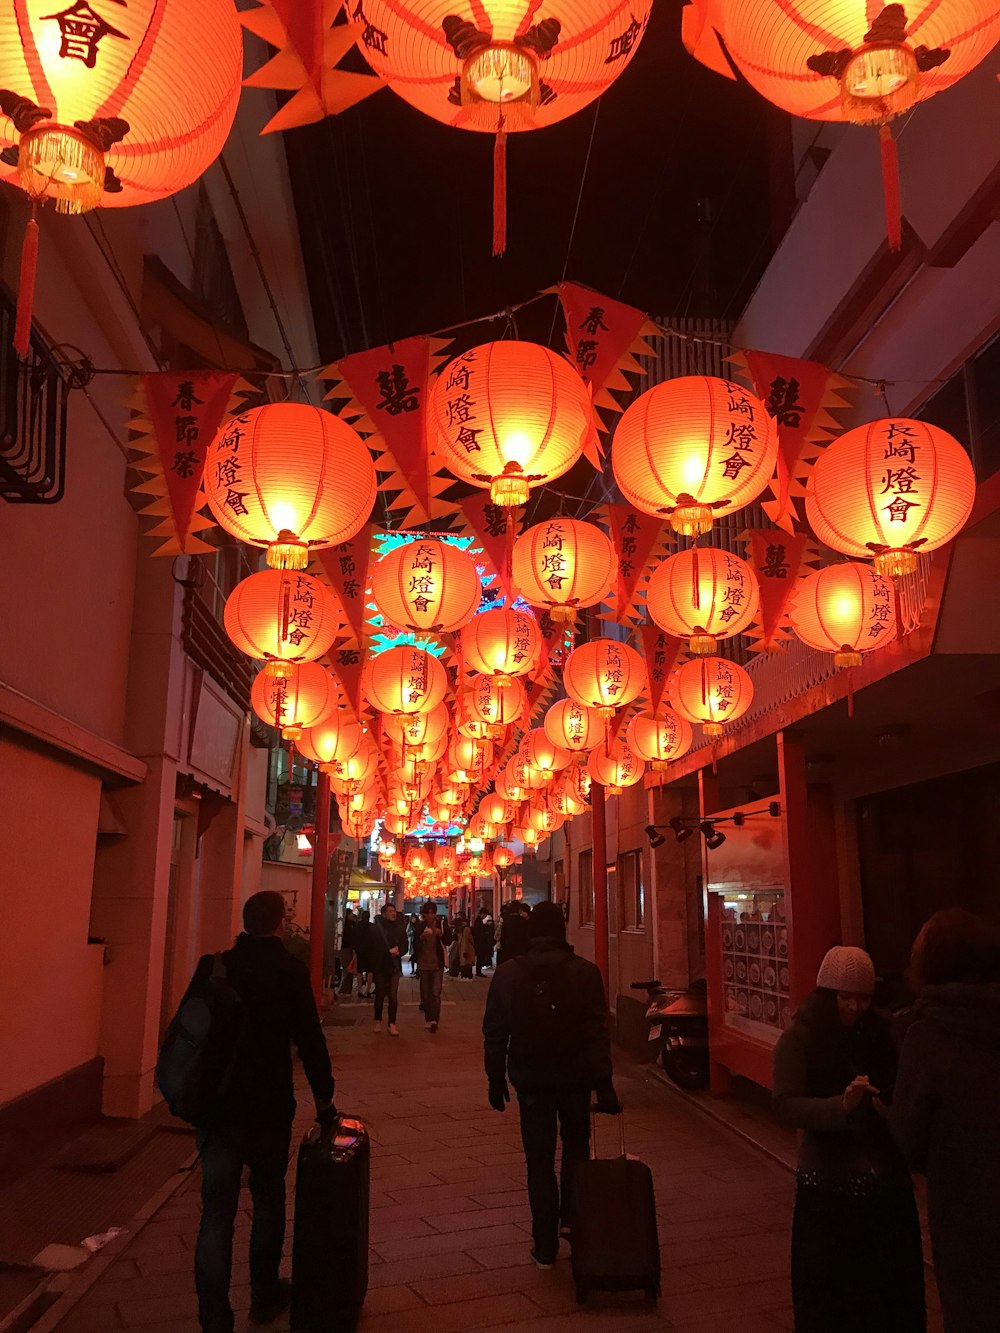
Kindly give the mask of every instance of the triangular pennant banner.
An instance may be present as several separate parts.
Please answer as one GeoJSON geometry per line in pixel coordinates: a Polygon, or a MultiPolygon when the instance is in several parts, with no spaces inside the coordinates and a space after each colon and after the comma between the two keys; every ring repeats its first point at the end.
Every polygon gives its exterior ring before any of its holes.
{"type": "Polygon", "coordinates": [[[752,649],[759,652],[776,650],[783,646],[790,633],[786,614],[796,582],[818,563],[818,553],[807,534],[787,534],[777,529],[748,529],[740,535],[746,546],[748,560],[757,575],[760,591],[760,603],[757,622],[748,632],[752,649]]]}
{"type": "Polygon", "coordinates": [[[604,507],[605,519],[618,563],[617,579],[612,595],[614,619],[622,624],[639,620],[638,600],[646,572],[667,533],[666,521],[660,516],[649,515],[625,505],[608,504],[604,507]]]}
{"type": "Polygon", "coordinates": [[[669,634],[652,623],[645,623],[640,628],[642,649],[646,664],[649,689],[649,709],[655,714],[661,706],[668,681],[680,654],[685,648],[684,640],[669,634]]]}
{"type": "Polygon", "coordinates": [[[367,601],[366,594],[372,561],[372,547],[377,525],[369,523],[354,537],[333,547],[318,550],[315,555],[326,578],[341,602],[352,643],[360,649],[364,646],[368,632],[366,607],[367,601]]]}
{"type": "Polygon", "coordinates": [[[360,721],[362,710],[361,680],[364,663],[364,653],[360,646],[346,639],[335,645],[328,654],[327,658],[334,673],[340,681],[347,699],[356,716],[360,721]]]}
{"type": "Polygon", "coordinates": [[[804,495],[806,474],[820,452],[844,426],[830,413],[850,406],[850,382],[819,363],[765,352],[743,350],[730,357],[731,364],[746,371],[754,390],[776,422],[779,444],[776,474],[771,484],[772,500],[761,503],[765,514],[779,527],[790,533],[802,526],[794,501],[804,495]]]}
{"type": "Polygon", "coordinates": [[[464,534],[473,536],[476,546],[481,547],[488,572],[494,576],[495,586],[509,604],[513,599],[514,595],[508,569],[508,516],[513,511],[492,503],[487,492],[482,490],[462,500],[458,504],[460,526],[464,534]]]}

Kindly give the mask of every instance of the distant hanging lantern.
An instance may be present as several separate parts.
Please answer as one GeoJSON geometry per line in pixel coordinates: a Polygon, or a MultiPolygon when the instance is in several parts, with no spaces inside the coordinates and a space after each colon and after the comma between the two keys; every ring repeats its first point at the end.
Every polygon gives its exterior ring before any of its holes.
{"type": "Polygon", "coordinates": [[[671,702],[676,712],[689,721],[700,724],[706,736],[717,737],[723,733],[725,723],[733,721],[745,712],[753,699],[753,681],[743,667],[726,659],[716,656],[693,659],[683,664],[677,671],[670,685],[671,702]]]}
{"type": "Polygon", "coordinates": [[[60,7],[45,0],[7,0],[0,8],[0,107],[6,119],[0,127],[0,177],[20,186],[33,202],[33,214],[25,237],[14,347],[22,360],[28,353],[38,236],[34,213],[37,203],[52,200],[61,213],[81,213],[97,207],[124,207],[164,199],[195,181],[218,157],[234,120],[242,76],[242,39],[236,12],[230,0],[198,0],[197,7],[166,0],[129,0],[106,18],[84,0],[60,7]]]}
{"type": "Polygon", "coordinates": [[[897,637],[893,589],[889,581],[874,573],[869,565],[851,562],[827,567],[811,573],[797,583],[788,612],[791,627],[799,639],[819,651],[834,653],[835,664],[840,668],[860,665],[863,654],[882,647],[897,637]]]}
{"type": "Polygon", "coordinates": [[[405,865],[407,873],[420,873],[429,871],[431,867],[431,860],[427,850],[420,844],[408,849],[405,855],[405,865]]]}
{"type": "Polygon", "coordinates": [[[499,740],[505,735],[505,729],[491,726],[475,718],[469,716],[463,712],[457,715],[455,721],[456,732],[461,736],[473,740],[499,740]]]}
{"type": "Polygon", "coordinates": [[[506,800],[498,794],[494,793],[483,798],[479,808],[488,821],[496,825],[509,824],[515,816],[515,808],[513,803],[506,800]]]}
{"type": "Polygon", "coordinates": [[[539,831],[530,825],[514,825],[511,831],[511,835],[515,840],[520,842],[529,850],[537,847],[544,837],[539,831]]]}
{"type": "Polygon", "coordinates": [[[521,716],[526,704],[526,696],[523,683],[516,677],[506,679],[492,675],[477,674],[469,678],[462,697],[463,705],[471,716],[501,734],[505,728],[518,720],[521,716]]]}
{"type": "Polygon", "coordinates": [[[456,630],[469,621],[479,605],[482,594],[480,575],[472,558],[456,545],[429,537],[395,547],[378,562],[372,572],[372,598],[388,625],[401,629],[419,632],[436,632],[456,630]]]}
{"type": "Polygon", "coordinates": [[[485,770],[493,763],[493,747],[490,742],[458,737],[450,745],[448,751],[448,760],[457,771],[466,775],[458,780],[469,783],[481,784],[485,770]]]}
{"type": "Polygon", "coordinates": [[[377,489],[375,470],[368,448],[354,430],[332,413],[307,404],[275,403],[251,409],[223,424],[210,448],[204,476],[205,495],[217,523],[239,540],[267,550],[267,562],[271,567],[305,569],[312,551],[337,545],[355,536],[370,516],[377,489]]]}
{"type": "Polygon", "coordinates": [[[498,826],[486,819],[482,811],[479,811],[470,818],[467,828],[467,836],[485,841],[495,838],[498,832],[498,826]]]}
{"type": "Polygon", "coordinates": [[[549,780],[559,771],[567,767],[573,757],[571,751],[553,743],[548,734],[543,728],[535,728],[525,734],[520,744],[520,753],[529,766],[548,775],[549,780]]]}
{"type": "Polygon", "coordinates": [[[563,669],[563,684],[570,698],[581,704],[595,709],[604,717],[611,717],[616,710],[634,701],[645,688],[647,681],[645,664],[642,657],[627,644],[610,638],[599,638],[574,649],[566,659],[563,669]]]}
{"type": "Polygon", "coordinates": [[[775,424],[761,401],[739,384],[707,376],[683,376],[660,382],[637,397],[619,420],[612,442],[612,462],[615,478],[627,501],[646,513],[667,515],[675,531],[691,536],[709,531],[715,518],[732,513],[756,498],[772,478],[777,460],[778,442],[775,424]]]}
{"type": "Polygon", "coordinates": [[[524,823],[541,834],[548,836],[557,831],[562,827],[565,821],[563,816],[546,807],[531,805],[526,809],[524,823]]]}
{"type": "Polygon", "coordinates": [[[407,747],[416,747],[435,743],[446,737],[451,719],[451,713],[446,703],[442,702],[432,709],[413,714],[383,714],[382,723],[383,735],[397,744],[407,747]]]}
{"type": "Polygon", "coordinates": [[[433,866],[435,871],[446,873],[453,871],[457,863],[455,848],[451,844],[437,844],[433,850],[433,866]]]}
{"type": "Polygon", "coordinates": [[[748,563],[730,552],[710,547],[693,547],[668,556],[655,569],[647,584],[646,605],[649,616],[661,629],[678,638],[688,637],[689,650],[697,655],[716,652],[718,639],[731,637],[746,629],[755,618],[759,604],[759,586],[756,574],[748,563]]]}
{"type": "Polygon", "coordinates": [[[278,728],[286,739],[299,739],[303,729],[320,725],[341,706],[343,697],[338,683],[329,671],[314,661],[290,667],[288,676],[276,678],[265,672],[257,673],[251,689],[251,704],[257,716],[269,725],[278,728]]]}
{"type": "Polygon", "coordinates": [[[324,655],[331,647],[341,622],[340,609],[335,596],[325,584],[305,573],[277,570],[263,570],[249,576],[238,584],[224,605],[224,625],[229,638],[240,651],[268,663],[266,670],[271,676],[288,674],[288,664],[313,661],[324,655]]]}
{"type": "Polygon", "coordinates": [[[398,645],[368,658],[363,669],[361,687],[366,700],[379,712],[393,714],[412,714],[432,710],[443,701],[448,685],[446,672],[438,659],[423,649],[408,645],[398,645]]]}
{"type": "Polygon", "coordinates": [[[968,452],[950,434],[926,422],[907,418],[887,418],[850,430],[835,440],[820,455],[809,474],[806,493],[806,518],[816,537],[826,545],[855,559],[873,558],[876,573],[892,577],[914,572],[918,555],[939,548],[957,535],[970,516],[976,493],[975,475],[968,452]]]}
{"type": "Polygon", "coordinates": [[[890,120],[957,82],[989,54],[1000,37],[1000,12],[993,0],[938,0],[934,3],[873,5],[856,0],[711,0],[697,0],[684,13],[684,38],[689,50],[710,67],[731,77],[729,67],[706,22],[724,38],[726,54],[753,87],[772,103],[793,115],[824,121],[844,121],[880,127],[889,240],[893,250],[901,247],[898,176],[890,120]]]}
{"type": "Polygon", "coordinates": [[[461,632],[461,647],[466,667],[480,673],[497,677],[504,683],[515,677],[529,674],[539,663],[542,647],[541,633],[534,617],[525,612],[498,608],[479,613],[461,632]]]}
{"type": "Polygon", "coordinates": [[[503,507],[526,504],[530,488],[548,483],[565,473],[578,459],[596,431],[589,390],[568,361],[540,344],[510,340],[476,346],[446,365],[432,387],[428,404],[428,427],[435,450],[450,471],[462,481],[490,489],[492,502],[503,507]]]}
{"type": "Polygon", "coordinates": [[[542,720],[545,733],[553,744],[566,750],[579,753],[592,749],[606,739],[607,727],[606,719],[596,709],[588,707],[571,699],[563,699],[550,706],[542,720]]]}
{"type": "Polygon", "coordinates": [[[440,802],[454,810],[462,806],[468,797],[469,789],[464,784],[454,783],[443,786],[437,793],[437,797],[440,802]]]}
{"type": "Polygon", "coordinates": [[[494,203],[493,254],[503,254],[506,244],[506,134],[539,129],[572,115],[598,97],[628,65],[647,25],[651,0],[552,0],[540,16],[536,0],[366,0],[353,11],[359,34],[358,47],[373,69],[398,95],[425,114],[451,126],[494,135],[494,203]]]}
{"type": "Polygon", "coordinates": [[[512,579],[517,592],[531,605],[547,609],[555,623],[571,623],[577,610],[599,603],[609,592],[616,577],[618,561],[611,543],[602,531],[593,524],[558,516],[529,529],[516,539],[513,549],[512,579]]]}
{"type": "Polygon", "coordinates": [[[523,780],[523,765],[512,769],[512,760],[497,776],[495,782],[495,790],[505,801],[518,802],[523,798],[526,790],[523,780]]]}
{"type": "Polygon", "coordinates": [[[494,868],[498,870],[502,870],[507,868],[513,864],[516,858],[513,850],[505,845],[500,844],[493,851],[492,857],[494,868]]]}
{"type": "Polygon", "coordinates": [[[671,709],[663,707],[657,713],[643,712],[635,715],[629,722],[627,733],[628,744],[640,758],[650,763],[653,771],[665,771],[671,762],[681,757],[690,749],[693,739],[691,724],[671,709]]]}
{"type": "Polygon", "coordinates": [[[361,725],[346,711],[339,711],[330,715],[320,724],[304,730],[296,742],[296,747],[301,755],[308,760],[321,764],[330,764],[355,752],[360,745],[363,733],[361,725]]]}
{"type": "Polygon", "coordinates": [[[336,759],[329,765],[331,785],[349,795],[362,789],[377,776],[379,757],[377,749],[370,736],[365,734],[357,750],[342,759],[336,759]]]}
{"type": "Polygon", "coordinates": [[[588,802],[580,798],[575,781],[571,773],[562,775],[552,785],[546,794],[546,800],[548,807],[558,814],[568,819],[583,813],[588,809],[588,802]]]}
{"type": "Polygon", "coordinates": [[[590,752],[587,761],[587,768],[592,779],[602,784],[609,795],[618,795],[627,787],[637,784],[642,780],[645,771],[642,759],[622,739],[616,739],[608,746],[601,746],[590,752]]]}

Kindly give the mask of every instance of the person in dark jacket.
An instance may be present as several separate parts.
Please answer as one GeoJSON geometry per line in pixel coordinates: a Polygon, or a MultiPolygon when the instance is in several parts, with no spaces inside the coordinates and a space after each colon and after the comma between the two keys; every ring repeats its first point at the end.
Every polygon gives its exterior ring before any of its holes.
{"type": "Polygon", "coordinates": [[[528,904],[518,901],[504,914],[500,942],[498,961],[501,965],[527,952],[529,943],[528,928],[528,920],[531,910],[528,904]]]}
{"type": "Polygon", "coordinates": [[[354,926],[354,943],[358,980],[358,999],[372,998],[374,991],[374,980],[372,968],[372,961],[377,943],[374,932],[376,928],[371,921],[370,911],[363,909],[359,914],[354,926]]]}
{"type": "Polygon", "coordinates": [[[571,1224],[573,1169],[589,1157],[591,1092],[596,1089],[598,1110],[613,1115],[621,1111],[614,1087],[606,997],[601,974],[594,964],[578,956],[566,941],[566,921],[560,906],[544,901],[533,908],[528,925],[528,950],[524,955],[500,964],[491,982],[483,1024],[485,1065],[491,1108],[503,1112],[509,1099],[508,1076],[517,1093],[532,1220],[532,1260],[538,1268],[551,1268],[558,1255],[560,1220],[567,1229],[571,1224]],[[557,1126],[562,1143],[561,1188],[554,1172],[557,1126]]]}
{"type": "Polygon", "coordinates": [[[420,919],[414,930],[413,951],[417,964],[419,979],[421,1005],[427,1030],[432,1034],[438,1031],[444,974],[447,967],[447,948],[453,940],[447,922],[438,918],[436,904],[426,900],[421,909],[420,919]]]}
{"type": "Polygon", "coordinates": [[[355,971],[351,969],[353,964],[356,971],[354,937],[356,926],[356,916],[349,906],[345,911],[342,927],[341,948],[342,977],[340,989],[340,994],[352,994],[353,986],[355,971]]]}
{"type": "Polygon", "coordinates": [[[390,1035],[399,1036],[397,1023],[399,982],[402,972],[402,960],[407,948],[407,935],[405,922],[398,917],[397,910],[393,904],[385,904],[376,920],[372,937],[371,968],[374,976],[375,994],[373,1030],[377,1032],[381,1030],[384,1003],[388,997],[388,1031],[390,1035]]]}
{"type": "Polygon", "coordinates": [[[896,1048],[888,1019],[870,1007],[876,976],[870,956],[858,947],[836,947],[827,953],[818,972],[817,987],[798,1009],[791,1027],[780,1037],[774,1056],[774,1106],[781,1119],[801,1130],[792,1243],[792,1289],[796,1333],[922,1333],[926,1326],[920,1228],[909,1171],[889,1132],[884,1108],[892,1099],[896,1068],[896,1048]]]}
{"type": "MultiPolygon", "coordinates": [[[[234,1227],[243,1166],[248,1166],[253,1215],[250,1245],[251,1312],[258,1323],[271,1322],[288,1306],[289,1286],[278,1279],[285,1232],[285,1182],[295,1108],[291,1046],[295,1043],[316,1103],[317,1119],[325,1125],[335,1118],[333,1073],[306,967],[283,947],[285,901],[278,892],[259,892],[248,899],[243,910],[244,931],[223,957],[227,980],[240,997],[242,1015],[230,1085],[196,1134],[202,1169],[202,1216],[195,1253],[195,1276],[202,1333],[233,1333],[234,1317],[229,1298],[234,1227]]],[[[202,982],[213,972],[214,955],[205,955],[198,964],[194,980],[202,982]]]]}
{"type": "Polygon", "coordinates": [[[492,968],[494,948],[494,925],[492,917],[481,908],[473,922],[472,927],[476,956],[476,976],[484,976],[484,969],[492,968]]]}
{"type": "Polygon", "coordinates": [[[926,1175],[928,1211],[935,1269],[946,1333],[995,1333],[1000,1323],[1000,1159],[995,1142],[1000,1116],[1000,930],[995,923],[958,908],[937,913],[924,925],[914,945],[909,976],[918,993],[917,1013],[904,1038],[890,1120],[891,1128],[912,1166],[926,1175]]]}

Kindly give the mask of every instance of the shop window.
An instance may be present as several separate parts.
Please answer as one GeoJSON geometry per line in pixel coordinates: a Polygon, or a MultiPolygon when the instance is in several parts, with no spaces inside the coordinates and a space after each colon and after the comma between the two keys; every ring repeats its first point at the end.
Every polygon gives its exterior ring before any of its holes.
{"type": "Polygon", "coordinates": [[[578,877],[580,908],[580,925],[592,925],[594,921],[594,893],[593,870],[593,854],[591,848],[580,852],[578,859],[578,877]]]}
{"type": "Polygon", "coordinates": [[[618,858],[617,869],[619,901],[621,908],[620,920],[622,928],[629,930],[643,930],[645,926],[645,892],[641,851],[637,850],[621,854],[618,858]]]}

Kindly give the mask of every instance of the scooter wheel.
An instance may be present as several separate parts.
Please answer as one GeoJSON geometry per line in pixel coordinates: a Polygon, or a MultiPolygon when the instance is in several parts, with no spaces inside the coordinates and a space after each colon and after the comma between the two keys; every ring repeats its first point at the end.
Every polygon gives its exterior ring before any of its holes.
{"type": "Polygon", "coordinates": [[[675,1052],[664,1046],[662,1053],[662,1065],[669,1078],[685,1090],[698,1090],[709,1085],[709,1072],[707,1062],[701,1058],[687,1055],[683,1052],[675,1052]]]}

